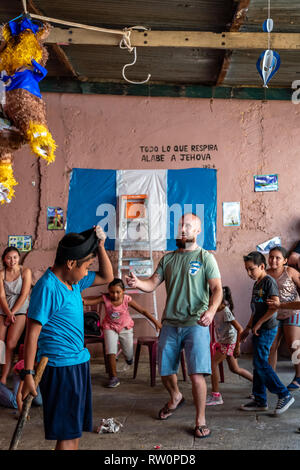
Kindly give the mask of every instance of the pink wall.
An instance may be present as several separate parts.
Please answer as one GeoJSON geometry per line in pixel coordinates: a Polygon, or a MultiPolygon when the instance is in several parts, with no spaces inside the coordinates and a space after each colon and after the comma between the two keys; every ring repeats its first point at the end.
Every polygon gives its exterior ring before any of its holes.
{"type": "MultiPolygon", "coordinates": [[[[35,281],[53,261],[57,243],[63,233],[46,231],[46,206],[61,206],[66,212],[70,173],[73,167],[100,169],[124,169],[189,168],[209,165],[217,168],[218,200],[217,249],[215,255],[220,267],[224,285],[232,287],[236,316],[244,326],[250,313],[249,304],[252,285],[244,270],[242,256],[255,248],[257,244],[277,235],[282,238],[282,244],[288,248],[300,237],[298,229],[299,217],[297,210],[298,200],[299,162],[298,151],[300,147],[299,120],[300,107],[288,102],[271,102],[174,98],[156,98],[45,93],[44,98],[47,104],[49,126],[58,145],[56,163],[47,166],[44,161],[39,164],[27,147],[15,153],[15,175],[20,184],[16,188],[16,197],[10,205],[1,206],[2,223],[0,229],[1,251],[6,245],[8,235],[19,234],[33,235],[35,241],[34,250],[26,256],[25,264],[32,268],[35,281]],[[192,145],[217,144],[217,150],[210,151],[210,161],[171,161],[174,145],[187,145],[189,154],[192,145]],[[222,201],[241,201],[241,227],[227,228],[222,227],[222,201]],[[255,193],[253,189],[253,174],[279,173],[279,192],[255,193]],[[162,162],[143,162],[140,146],[169,146],[173,148],[162,162]]],[[[150,328],[143,329],[144,321],[138,320],[137,332],[152,333],[150,328]]],[[[160,311],[164,302],[164,289],[160,287],[158,293],[160,311]]],[[[112,259],[116,261],[116,253],[112,253],[112,259]]],[[[162,253],[157,253],[157,261],[162,253]]]]}

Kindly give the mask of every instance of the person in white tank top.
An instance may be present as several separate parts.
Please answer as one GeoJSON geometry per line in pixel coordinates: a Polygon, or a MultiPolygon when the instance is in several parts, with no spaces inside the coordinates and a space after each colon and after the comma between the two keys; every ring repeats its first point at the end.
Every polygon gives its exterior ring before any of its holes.
{"type": "MultiPolygon", "coordinates": [[[[282,247],[278,246],[271,249],[269,253],[269,268],[266,272],[275,279],[278,284],[280,303],[292,302],[296,302],[300,301],[298,290],[300,290],[300,273],[295,269],[287,265],[287,251],[282,247]]],[[[293,347],[293,343],[300,340],[300,310],[280,309],[278,311],[277,318],[279,321],[278,331],[270,351],[269,361],[274,370],[276,369],[278,349],[283,337],[292,355],[294,351],[293,347]]],[[[293,391],[300,389],[300,364],[294,364],[295,372],[294,380],[287,386],[288,390],[293,391]]]]}
{"type": "Polygon", "coordinates": [[[3,268],[0,272],[0,343],[2,347],[5,342],[5,362],[2,367],[1,383],[6,384],[7,378],[10,371],[13,353],[16,346],[25,328],[26,316],[29,303],[29,296],[32,280],[31,269],[20,266],[20,252],[14,247],[7,247],[2,254],[2,258],[3,268]]]}

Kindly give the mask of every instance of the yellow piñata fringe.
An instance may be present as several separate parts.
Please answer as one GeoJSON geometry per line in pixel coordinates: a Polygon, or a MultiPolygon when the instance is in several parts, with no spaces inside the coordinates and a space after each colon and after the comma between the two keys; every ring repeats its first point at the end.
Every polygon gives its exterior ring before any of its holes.
{"type": "MultiPolygon", "coordinates": [[[[0,182],[4,187],[8,189],[7,197],[10,201],[15,194],[15,193],[14,189],[15,188],[12,188],[18,184],[14,177],[13,173],[12,164],[10,163],[5,163],[0,161],[0,182]]],[[[4,198],[0,201],[2,205],[6,202],[4,198]]]]}
{"type": "Polygon", "coordinates": [[[54,162],[55,158],[54,152],[57,147],[55,142],[46,126],[35,122],[30,121],[29,126],[27,132],[27,136],[32,152],[36,155],[45,159],[49,163],[54,162]]]}
{"type": "Polygon", "coordinates": [[[5,41],[8,42],[11,37],[12,37],[10,31],[9,27],[6,23],[2,29],[2,36],[5,41]]]}
{"type": "Polygon", "coordinates": [[[14,37],[10,35],[7,24],[3,29],[2,35],[7,43],[5,48],[1,54],[0,52],[0,71],[5,70],[8,75],[13,75],[18,68],[26,66],[30,67],[32,59],[36,60],[39,64],[42,59],[42,48],[34,34],[31,30],[26,30],[19,34],[17,43],[14,37]]]}

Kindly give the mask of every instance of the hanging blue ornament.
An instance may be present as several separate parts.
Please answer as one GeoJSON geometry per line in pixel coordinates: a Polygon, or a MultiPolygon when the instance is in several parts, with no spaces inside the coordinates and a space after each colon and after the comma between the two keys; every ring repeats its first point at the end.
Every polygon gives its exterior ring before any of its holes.
{"type": "Polygon", "coordinates": [[[280,58],[279,54],[275,51],[269,49],[262,52],[257,61],[256,66],[259,73],[264,83],[264,87],[268,87],[267,85],[270,80],[280,67],[280,58]]]}
{"type": "Polygon", "coordinates": [[[270,18],[268,18],[268,19],[264,21],[263,26],[263,31],[266,32],[270,33],[273,29],[273,20],[270,18]]]}

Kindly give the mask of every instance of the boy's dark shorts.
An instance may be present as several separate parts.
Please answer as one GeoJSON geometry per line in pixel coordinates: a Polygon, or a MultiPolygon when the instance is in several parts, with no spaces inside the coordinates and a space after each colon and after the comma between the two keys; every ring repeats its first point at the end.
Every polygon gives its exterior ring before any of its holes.
{"type": "Polygon", "coordinates": [[[78,365],[59,367],[46,366],[40,385],[43,402],[44,423],[45,433],[45,439],[52,440],[66,440],[75,439],[81,437],[83,431],[89,432],[92,431],[92,406],[91,381],[88,361],[78,365]]]}

